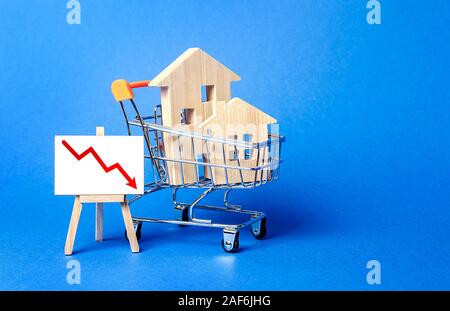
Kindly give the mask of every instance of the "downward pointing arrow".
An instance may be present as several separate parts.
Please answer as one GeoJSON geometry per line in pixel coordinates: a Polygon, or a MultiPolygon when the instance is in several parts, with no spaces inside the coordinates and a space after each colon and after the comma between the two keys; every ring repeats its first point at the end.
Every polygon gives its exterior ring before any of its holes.
{"type": "Polygon", "coordinates": [[[130,186],[132,188],[137,189],[137,187],[135,177],[131,178],[128,174],[122,167],[119,163],[116,163],[110,166],[107,166],[100,157],[92,146],[87,149],[80,154],[79,154],[64,140],[62,140],[62,143],[75,158],[79,161],[89,154],[92,154],[102,168],[107,173],[115,169],[119,170],[119,171],[123,176],[126,179],[127,183],[126,185],[130,186]]]}
{"type": "Polygon", "coordinates": [[[135,189],[137,189],[136,181],[134,177],[130,182],[127,183],[127,185],[135,189]]]}

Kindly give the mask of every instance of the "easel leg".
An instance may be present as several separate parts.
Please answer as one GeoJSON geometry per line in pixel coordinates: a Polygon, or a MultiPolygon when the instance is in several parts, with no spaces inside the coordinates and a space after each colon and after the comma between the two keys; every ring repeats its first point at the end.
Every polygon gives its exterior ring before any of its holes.
{"type": "Polygon", "coordinates": [[[104,213],[104,208],[103,203],[96,203],[96,220],[95,235],[96,241],[102,241],[103,239],[103,233],[104,213]]]}
{"type": "Polygon", "coordinates": [[[132,252],[135,253],[139,252],[139,246],[134,229],[131,215],[128,203],[127,202],[123,202],[122,204],[121,202],[121,208],[125,225],[129,242],[131,247],[132,252]]]}
{"type": "Polygon", "coordinates": [[[72,255],[72,252],[76,234],[79,221],[81,213],[82,207],[79,196],[76,196],[75,199],[73,207],[72,214],[70,222],[66,240],[65,249],[65,255],[72,255]]]}

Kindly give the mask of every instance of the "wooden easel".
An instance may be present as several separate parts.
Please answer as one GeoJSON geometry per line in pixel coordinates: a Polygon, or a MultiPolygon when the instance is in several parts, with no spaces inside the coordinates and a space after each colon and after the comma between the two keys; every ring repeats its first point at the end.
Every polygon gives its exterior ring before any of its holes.
{"type": "MultiPolygon", "coordinates": [[[[96,226],[95,235],[96,241],[103,241],[103,220],[104,216],[103,211],[103,203],[120,203],[121,208],[124,221],[130,246],[133,253],[139,253],[139,246],[134,229],[133,223],[128,203],[125,195],[121,194],[117,195],[79,195],[75,196],[73,208],[65,245],[65,255],[70,256],[72,253],[74,243],[83,203],[96,203],[96,226]]],[[[104,127],[96,127],[96,136],[104,136],[104,127]]]]}

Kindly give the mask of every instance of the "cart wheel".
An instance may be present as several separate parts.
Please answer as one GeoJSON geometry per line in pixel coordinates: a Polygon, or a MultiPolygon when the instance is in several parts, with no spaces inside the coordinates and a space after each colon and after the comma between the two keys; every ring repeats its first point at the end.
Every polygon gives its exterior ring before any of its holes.
{"type": "MultiPolygon", "coordinates": [[[[178,217],[177,220],[186,221],[186,222],[189,221],[189,213],[188,215],[189,209],[187,208],[185,208],[180,211],[181,217],[182,218],[178,217]]],[[[187,225],[177,225],[180,227],[184,227],[187,225]]]]}
{"type": "MultiPolygon", "coordinates": [[[[134,224],[134,228],[137,240],[139,241],[141,239],[142,233],[142,222],[138,222],[137,224],[134,224]]],[[[127,232],[125,229],[124,235],[126,240],[128,240],[127,232]]]]}
{"type": "Polygon", "coordinates": [[[259,240],[263,239],[266,235],[267,234],[266,223],[266,218],[264,217],[259,221],[253,224],[252,223],[251,230],[252,234],[255,238],[259,240]]]}
{"type": "Polygon", "coordinates": [[[230,233],[224,232],[224,237],[221,242],[222,247],[225,252],[230,253],[235,253],[238,251],[239,247],[239,232],[230,233]]]}

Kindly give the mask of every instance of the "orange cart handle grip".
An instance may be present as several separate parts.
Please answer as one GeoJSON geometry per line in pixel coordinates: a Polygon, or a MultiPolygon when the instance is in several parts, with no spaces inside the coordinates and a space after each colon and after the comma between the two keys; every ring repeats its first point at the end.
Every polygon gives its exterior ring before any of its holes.
{"type": "Polygon", "coordinates": [[[114,96],[115,100],[119,102],[121,101],[134,99],[134,96],[133,89],[136,88],[148,87],[150,80],[137,81],[133,82],[129,82],[123,79],[118,79],[113,82],[111,86],[111,90],[114,96]]]}
{"type": "Polygon", "coordinates": [[[130,82],[129,84],[130,88],[135,89],[133,88],[137,88],[148,87],[148,86],[151,81],[149,80],[143,80],[141,81],[130,82]]]}

